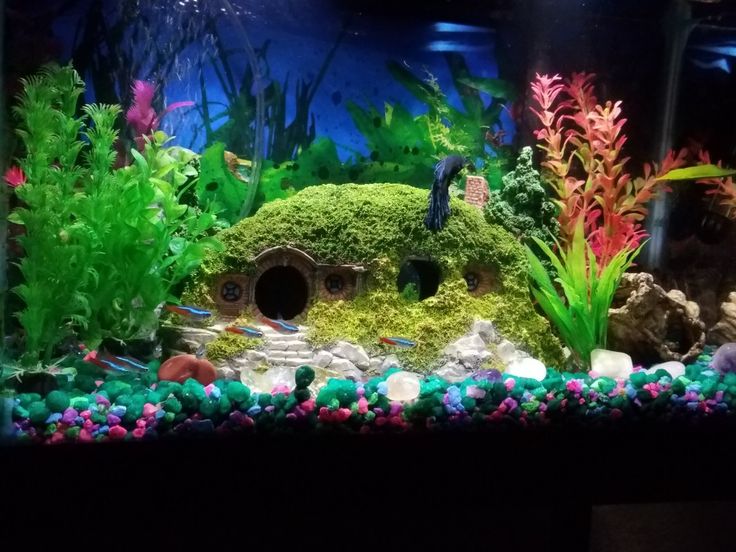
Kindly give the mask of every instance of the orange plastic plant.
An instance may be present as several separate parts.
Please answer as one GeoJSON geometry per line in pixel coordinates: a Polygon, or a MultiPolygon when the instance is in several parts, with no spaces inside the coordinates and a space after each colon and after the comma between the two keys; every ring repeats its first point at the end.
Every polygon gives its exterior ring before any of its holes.
{"type": "Polygon", "coordinates": [[[659,182],[660,176],[684,164],[686,151],[670,152],[659,165],[644,164],[643,177],[633,179],[625,169],[629,158],[622,156],[622,148],[628,139],[622,130],[627,120],[622,117],[621,101],[598,103],[592,82],[594,74],[574,73],[566,82],[559,76],[537,75],[531,84],[533,98],[538,107],[532,110],[542,125],[534,133],[545,156],[542,166],[546,169],[548,180],[557,197],[562,243],[567,243],[572,239],[578,220],[583,219],[586,238],[597,259],[598,266],[603,269],[621,250],[636,250],[646,236],[642,223],[647,213],[646,203],[667,188],[659,182]]]}

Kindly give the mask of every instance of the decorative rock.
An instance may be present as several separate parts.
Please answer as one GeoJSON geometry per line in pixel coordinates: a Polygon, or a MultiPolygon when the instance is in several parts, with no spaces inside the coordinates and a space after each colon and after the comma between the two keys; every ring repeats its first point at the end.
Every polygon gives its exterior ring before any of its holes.
{"type": "Polygon", "coordinates": [[[658,364],[653,366],[646,371],[647,374],[654,374],[658,370],[662,369],[668,372],[672,379],[685,375],[686,366],[682,362],[676,361],[670,361],[658,364]]]}
{"type": "Polygon", "coordinates": [[[158,374],[159,380],[173,381],[181,383],[192,377],[204,386],[216,380],[217,373],[213,364],[205,359],[199,359],[193,355],[181,355],[170,358],[161,365],[158,374]]]}
{"type": "Polygon", "coordinates": [[[323,350],[316,353],[312,362],[316,366],[321,368],[325,368],[329,366],[332,362],[334,357],[332,353],[323,350]]]}
{"type": "Polygon", "coordinates": [[[246,357],[248,361],[257,363],[262,362],[267,360],[267,354],[261,351],[254,350],[250,350],[246,352],[246,357]]]}
{"type": "Polygon", "coordinates": [[[458,383],[463,381],[470,375],[470,371],[465,368],[462,364],[455,362],[448,362],[439,369],[434,372],[437,376],[442,378],[451,383],[458,383]]]}
{"type": "Polygon", "coordinates": [[[539,381],[546,379],[547,370],[545,364],[534,358],[529,357],[527,358],[518,358],[510,363],[506,369],[505,374],[532,379],[539,381]]]}
{"type": "Polygon", "coordinates": [[[405,371],[400,371],[392,374],[386,379],[387,391],[387,399],[394,401],[401,401],[403,402],[415,400],[419,395],[421,386],[419,377],[413,373],[405,371]]]}
{"type": "Polygon", "coordinates": [[[461,351],[480,351],[485,350],[486,346],[482,338],[478,334],[467,336],[459,339],[445,348],[444,351],[445,356],[456,360],[459,358],[461,351]]]}
{"type": "Polygon", "coordinates": [[[477,368],[486,360],[492,356],[491,353],[486,350],[477,351],[475,350],[463,350],[459,352],[458,357],[462,364],[471,369],[477,368]]]}
{"type": "Polygon", "coordinates": [[[628,354],[620,352],[601,349],[596,349],[591,352],[591,376],[598,377],[606,377],[614,379],[620,378],[625,379],[629,378],[633,371],[633,363],[632,359],[628,354]]]}
{"type": "Polygon", "coordinates": [[[486,344],[494,343],[498,341],[499,337],[495,327],[492,322],[485,320],[476,320],[473,325],[471,330],[473,334],[478,334],[486,344]]]}
{"type": "Polygon", "coordinates": [[[736,343],[727,343],[720,346],[713,356],[710,365],[711,368],[723,374],[732,372],[736,372],[736,343]]]}
{"type": "Polygon", "coordinates": [[[715,325],[708,331],[708,342],[718,345],[722,345],[727,343],[736,342],[736,292],[731,292],[728,296],[727,301],[720,304],[720,317],[715,325]]]}
{"type": "Polygon", "coordinates": [[[674,360],[688,362],[695,359],[702,352],[705,341],[704,323],[699,319],[699,308],[694,302],[688,301],[684,294],[678,290],[667,292],[661,287],[655,284],[653,276],[647,273],[623,274],[620,286],[614,298],[614,304],[621,304],[620,307],[609,309],[609,346],[618,350],[627,352],[640,363],[649,364],[653,362],[674,360]]]}
{"type": "Polygon", "coordinates": [[[311,350],[310,346],[306,343],[301,341],[295,341],[287,344],[287,351],[306,352],[311,350]]]}
{"type": "Polygon", "coordinates": [[[396,355],[390,354],[385,357],[380,368],[380,372],[382,373],[391,368],[394,367],[400,368],[401,367],[399,359],[396,355]]]}
{"type": "Polygon", "coordinates": [[[518,359],[519,355],[517,350],[514,344],[509,341],[504,339],[498,345],[496,349],[496,354],[500,359],[504,363],[508,364],[518,359]]]}
{"type": "Polygon", "coordinates": [[[333,347],[331,351],[333,355],[348,360],[355,365],[363,369],[367,369],[370,365],[370,358],[362,347],[358,345],[354,345],[348,342],[340,341],[333,347]]]}
{"type": "Polygon", "coordinates": [[[225,365],[216,367],[217,379],[236,380],[238,376],[237,372],[229,366],[225,365]]]}
{"type": "Polygon", "coordinates": [[[363,377],[362,373],[353,363],[346,359],[342,358],[335,358],[330,365],[330,369],[342,374],[342,377],[352,379],[357,381],[361,381],[363,377]]]}

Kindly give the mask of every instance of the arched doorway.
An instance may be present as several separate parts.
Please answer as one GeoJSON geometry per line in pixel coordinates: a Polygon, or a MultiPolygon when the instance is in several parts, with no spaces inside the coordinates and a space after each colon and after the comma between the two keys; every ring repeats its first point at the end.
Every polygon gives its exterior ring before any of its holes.
{"type": "Polygon", "coordinates": [[[292,266],[273,266],[263,272],[256,283],[254,293],[254,299],[257,307],[264,316],[275,319],[290,320],[302,313],[306,308],[309,298],[308,284],[303,274],[296,268],[292,266]]]}

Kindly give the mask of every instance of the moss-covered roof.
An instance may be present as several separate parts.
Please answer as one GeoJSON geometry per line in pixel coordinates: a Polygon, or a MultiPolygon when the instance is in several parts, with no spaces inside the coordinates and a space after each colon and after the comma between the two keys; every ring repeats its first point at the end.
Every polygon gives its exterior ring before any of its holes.
{"type": "Polygon", "coordinates": [[[290,245],[303,250],[322,263],[337,264],[351,263],[365,264],[375,259],[385,257],[396,260],[412,255],[430,257],[437,261],[446,272],[472,262],[497,265],[523,263],[523,256],[515,241],[501,228],[486,224],[479,210],[459,200],[452,200],[452,215],[442,232],[430,232],[422,225],[427,207],[427,191],[399,184],[379,184],[363,185],[347,184],[314,186],[306,189],[289,199],[271,202],[263,207],[252,217],[244,220],[219,235],[226,247],[224,253],[212,255],[203,263],[202,274],[230,272],[249,272],[253,267],[252,258],[268,247],[290,245]]]}

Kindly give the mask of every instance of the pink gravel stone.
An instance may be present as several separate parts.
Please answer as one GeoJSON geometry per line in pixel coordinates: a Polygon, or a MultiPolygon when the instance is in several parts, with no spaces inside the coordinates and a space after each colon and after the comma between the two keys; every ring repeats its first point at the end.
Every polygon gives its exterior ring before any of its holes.
{"type": "Polygon", "coordinates": [[[142,438],[144,436],[145,432],[145,428],[141,427],[139,427],[132,431],[133,436],[138,439],[142,438]]]}
{"type": "Polygon", "coordinates": [[[143,408],[143,416],[147,417],[154,416],[157,410],[158,410],[156,406],[150,403],[146,403],[143,408]]]}
{"type": "Polygon", "coordinates": [[[120,439],[124,438],[128,431],[122,426],[117,425],[110,428],[109,433],[110,438],[115,439],[120,439]]]}

